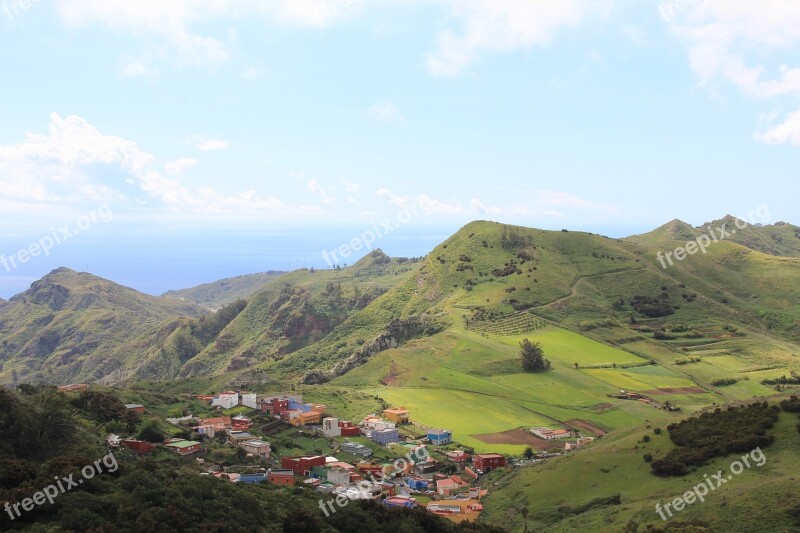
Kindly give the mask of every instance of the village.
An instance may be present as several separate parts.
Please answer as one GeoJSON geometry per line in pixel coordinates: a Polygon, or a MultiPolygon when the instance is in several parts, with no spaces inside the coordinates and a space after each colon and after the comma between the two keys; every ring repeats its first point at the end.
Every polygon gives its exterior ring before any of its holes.
{"type": "MultiPolygon", "coordinates": [[[[286,487],[305,486],[321,492],[320,507],[326,516],[336,509],[329,501],[343,502],[364,499],[377,500],[390,507],[420,507],[456,522],[476,519],[483,509],[481,501],[489,491],[481,483],[484,475],[496,469],[531,464],[552,458],[591,442],[594,437],[580,436],[574,430],[542,427],[529,428],[532,437],[544,443],[554,443],[549,450],[528,448],[522,458],[516,458],[497,453],[478,453],[457,443],[451,429],[420,426],[413,421],[408,409],[402,406],[385,408],[381,413],[372,413],[357,422],[337,418],[322,404],[304,402],[302,395],[294,392],[265,395],[242,391],[227,391],[214,395],[194,395],[214,416],[197,417],[190,414],[164,420],[193,438],[171,437],[160,443],[111,433],[105,440],[111,449],[127,448],[139,454],[149,454],[159,446],[195,464],[207,475],[237,483],[270,483],[286,487]],[[218,461],[207,452],[222,447],[235,450],[235,461],[218,461]]],[[[125,404],[125,408],[139,415],[146,414],[146,405],[125,404]]],[[[63,392],[78,392],[88,389],[88,385],[70,385],[58,388],[63,392]]]]}

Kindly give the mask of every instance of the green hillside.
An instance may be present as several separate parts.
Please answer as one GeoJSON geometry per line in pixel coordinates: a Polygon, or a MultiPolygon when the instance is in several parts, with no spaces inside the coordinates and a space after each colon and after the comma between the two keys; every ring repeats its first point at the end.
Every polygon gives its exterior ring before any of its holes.
{"type": "Polygon", "coordinates": [[[773,394],[773,387],[760,382],[796,371],[800,348],[796,343],[800,296],[795,280],[800,279],[800,261],[756,252],[733,242],[722,242],[664,270],[655,255],[700,234],[684,223],[672,222],[650,234],[619,240],[585,233],[543,231],[475,221],[433,250],[408,278],[337,327],[325,339],[258,368],[276,379],[294,379],[360,389],[411,409],[414,421],[424,426],[449,426],[461,442],[479,450],[521,453],[525,446],[492,434],[543,424],[577,428],[585,422],[604,432],[633,426],[652,419],[671,420],[681,416],[653,406],[674,405],[689,413],[715,403],[773,394]],[[553,368],[544,374],[523,374],[518,357],[518,344],[524,337],[540,342],[553,368]],[[651,397],[651,405],[608,397],[624,389],[651,397]]]}
{"type": "Polygon", "coordinates": [[[0,383],[29,382],[67,383],[75,381],[108,382],[120,381],[136,373],[136,368],[141,362],[141,354],[149,352],[158,339],[166,336],[181,318],[200,317],[206,312],[197,306],[176,299],[152,297],[91,275],[62,268],[54,271],[32,285],[30,289],[12,298],[0,311],[0,383]]]}
{"type": "MultiPolygon", "coordinates": [[[[800,260],[794,225],[753,226],[683,256],[676,250],[697,242],[728,218],[697,228],[676,220],[645,234],[618,240],[584,232],[538,230],[483,221],[470,223],[419,260],[397,259],[375,250],[348,268],[324,270],[302,269],[271,279],[247,299],[234,299],[214,312],[174,298],[153,298],[86,274],[59,269],[0,307],[2,381],[61,383],[78,380],[113,383],[148,380],[144,389],[182,393],[216,392],[230,386],[264,393],[294,387],[309,400],[327,404],[336,416],[356,419],[389,405],[408,406],[416,430],[437,426],[452,429],[457,445],[519,457],[528,445],[545,449],[552,446],[531,439],[530,427],[566,428],[583,436],[603,437],[574,455],[499,478],[487,505],[486,521],[512,529],[521,528],[515,509],[527,504],[532,523],[547,530],[587,529],[617,531],[630,524],[661,526],[648,506],[686,485],[688,480],[655,478],[640,456],[665,454],[671,445],[661,436],[644,443],[643,434],[712,407],[800,389],[800,260]],[[540,345],[551,367],[539,373],[523,372],[518,347],[525,338],[540,345]]],[[[771,485],[753,473],[736,480],[742,491],[762,490],[764,501],[736,492],[721,500],[745,510],[788,491],[794,479],[790,472],[771,485]]],[[[791,417],[783,413],[776,428],[775,459],[787,463],[798,438],[791,417]]],[[[715,523],[711,503],[685,513],[686,518],[715,523]]],[[[789,528],[792,510],[779,505],[781,514],[770,523],[789,528]]]]}
{"type": "Polygon", "coordinates": [[[662,510],[673,531],[713,532],[797,531],[799,527],[797,502],[791,497],[800,487],[796,465],[800,437],[797,414],[784,412],[779,415],[778,422],[766,433],[775,439],[752,460],[750,466],[737,475],[731,474],[730,465],[749,452],[725,454],[695,468],[687,475],[675,477],[658,477],[651,472],[650,464],[644,460],[646,453],[658,459],[674,448],[665,424],[652,420],[645,425],[612,433],[568,455],[539,464],[495,473],[486,480],[493,488],[484,502],[486,511],[480,519],[485,523],[500,526],[509,531],[523,532],[522,508],[528,508],[528,529],[552,531],[651,531],[648,526],[662,532],[667,524],[656,511],[656,505],[671,502],[721,470],[725,474],[726,483],[709,491],[703,502],[696,500],[671,517],[662,510]]]}
{"type": "MultiPolygon", "coordinates": [[[[71,373],[54,363],[42,364],[36,349],[4,356],[3,377],[10,382],[12,369],[52,382],[75,379],[114,381],[186,378],[209,379],[208,383],[260,389],[290,382],[353,388],[413,407],[415,421],[423,425],[447,425],[453,413],[476,412],[480,416],[459,418],[458,437],[477,449],[498,449],[518,454],[525,446],[492,434],[543,423],[568,427],[587,424],[601,432],[629,427],[654,418],[668,420],[681,416],[660,408],[670,404],[690,413],[711,404],[772,394],[775,386],[761,383],[798,370],[800,318],[800,258],[767,254],[727,239],[712,244],[706,250],[664,267],[658,257],[703,235],[703,230],[675,220],[649,233],[621,240],[583,232],[547,231],[480,221],[468,224],[420,260],[393,259],[376,249],[349,268],[324,270],[302,269],[270,280],[246,301],[234,301],[213,315],[198,317],[198,308],[164,298],[146,300],[173,305],[156,330],[147,330],[131,310],[122,354],[98,350],[99,363],[86,364],[71,373]],[[542,374],[522,373],[517,346],[524,337],[540,343],[553,368],[542,374]],[[622,389],[650,397],[651,404],[611,398],[622,389]]],[[[767,242],[779,231],[783,250],[791,252],[790,225],[749,226],[748,243],[767,242]]],[[[20,301],[1,312],[2,326],[30,344],[35,334],[21,326],[20,301]]],[[[58,336],[35,341],[35,347],[51,342],[55,360],[71,348],[58,336]]],[[[37,307],[23,314],[31,325],[42,310],[37,307]]],[[[95,350],[91,345],[83,348],[90,358],[95,350]]]]}
{"type": "Polygon", "coordinates": [[[262,273],[250,274],[224,279],[190,288],[168,291],[163,296],[176,298],[203,306],[212,310],[216,310],[239,299],[247,299],[258,292],[269,282],[286,273],[281,271],[270,271],[262,273]]]}
{"type": "Polygon", "coordinates": [[[276,360],[309,346],[328,341],[328,334],[347,321],[348,317],[362,310],[390,288],[405,279],[415,266],[415,262],[405,259],[392,259],[379,250],[375,250],[349,268],[324,270],[305,269],[292,272],[271,281],[258,293],[250,299],[245,309],[204,350],[187,362],[179,374],[185,377],[245,369],[262,362],[276,360]]]}

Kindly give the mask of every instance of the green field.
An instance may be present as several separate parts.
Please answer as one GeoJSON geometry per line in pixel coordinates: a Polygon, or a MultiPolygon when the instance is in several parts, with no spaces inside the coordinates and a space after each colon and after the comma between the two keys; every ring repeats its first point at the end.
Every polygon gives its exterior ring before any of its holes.
{"type": "MultiPolygon", "coordinates": [[[[703,474],[711,475],[719,470],[729,472],[729,465],[742,454],[716,459],[684,477],[660,478],[651,474],[649,466],[641,457],[647,452],[656,456],[673,448],[666,431],[656,436],[651,428],[660,427],[653,423],[649,429],[643,427],[616,432],[572,454],[540,465],[492,474],[489,482],[496,487],[484,502],[486,510],[480,520],[517,532],[522,532],[522,517],[507,510],[526,506],[529,510],[528,527],[530,531],[621,531],[630,520],[637,522],[642,532],[648,523],[661,528],[664,524],[654,509],[656,504],[670,501],[704,480],[703,474]],[[575,514],[561,511],[615,494],[621,494],[621,505],[600,506],[575,514]],[[641,442],[644,435],[650,436],[650,442],[641,442]]],[[[696,502],[679,513],[674,520],[687,521],[692,519],[714,524],[713,531],[747,532],[754,531],[796,531],[789,511],[797,502],[787,495],[795,493],[800,487],[795,468],[800,441],[796,415],[784,412],[773,430],[777,440],[763,451],[767,461],[761,467],[753,466],[709,494],[704,503],[696,502]]]]}
{"type": "MultiPolygon", "coordinates": [[[[486,336],[456,328],[423,340],[412,341],[399,348],[385,351],[333,383],[338,386],[349,386],[380,397],[390,404],[409,407],[414,422],[424,426],[448,428],[454,430],[454,439],[479,451],[493,451],[519,455],[526,446],[511,444],[488,444],[473,436],[541,425],[557,427],[572,419],[585,420],[605,430],[625,428],[653,419],[673,419],[674,415],[640,402],[620,400],[608,397],[621,389],[646,390],[662,387],[689,387],[696,384],[680,374],[659,366],[628,368],[575,369],[573,362],[584,364],[640,363],[642,359],[628,352],[602,344],[564,329],[551,327],[527,336],[532,340],[540,342],[548,359],[553,353],[553,369],[544,373],[523,373],[517,352],[520,336],[486,336]],[[383,382],[383,387],[363,387],[369,382],[383,382]]],[[[691,395],[684,395],[694,409],[697,403],[691,395]]],[[[680,403],[681,396],[669,398],[673,404],[680,403]]]]}

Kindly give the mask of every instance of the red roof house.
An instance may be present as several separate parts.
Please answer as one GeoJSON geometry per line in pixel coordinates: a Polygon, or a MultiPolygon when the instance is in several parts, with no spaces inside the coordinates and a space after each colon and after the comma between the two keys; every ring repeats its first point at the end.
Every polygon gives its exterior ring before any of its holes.
{"type": "Polygon", "coordinates": [[[291,486],[295,486],[295,478],[293,470],[272,470],[268,476],[268,481],[278,485],[291,486]]]}
{"type": "Polygon", "coordinates": [[[473,456],[473,465],[479,470],[486,472],[488,472],[496,468],[506,466],[506,460],[505,456],[498,454],[493,454],[477,454],[473,456]]]}
{"type": "Polygon", "coordinates": [[[154,448],[154,444],[147,441],[138,440],[132,439],[120,440],[120,444],[124,446],[141,454],[150,452],[154,448]]]}
{"type": "Polygon", "coordinates": [[[289,469],[293,471],[295,475],[309,476],[312,468],[316,466],[326,466],[326,460],[325,456],[314,456],[310,457],[304,456],[298,457],[281,457],[281,465],[283,469],[289,469]]]}
{"type": "Polygon", "coordinates": [[[360,436],[360,428],[349,421],[339,421],[338,424],[341,429],[341,436],[349,437],[354,436],[360,436]]]}

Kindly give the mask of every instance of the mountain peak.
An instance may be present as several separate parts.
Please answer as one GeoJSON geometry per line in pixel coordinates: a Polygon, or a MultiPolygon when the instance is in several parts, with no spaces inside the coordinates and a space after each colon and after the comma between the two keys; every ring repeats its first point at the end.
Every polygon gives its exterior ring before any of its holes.
{"type": "Polygon", "coordinates": [[[627,238],[635,241],[680,241],[691,240],[695,238],[699,235],[699,231],[686,222],[676,218],[664,224],[649,232],[642,234],[632,236],[627,238]]]}

